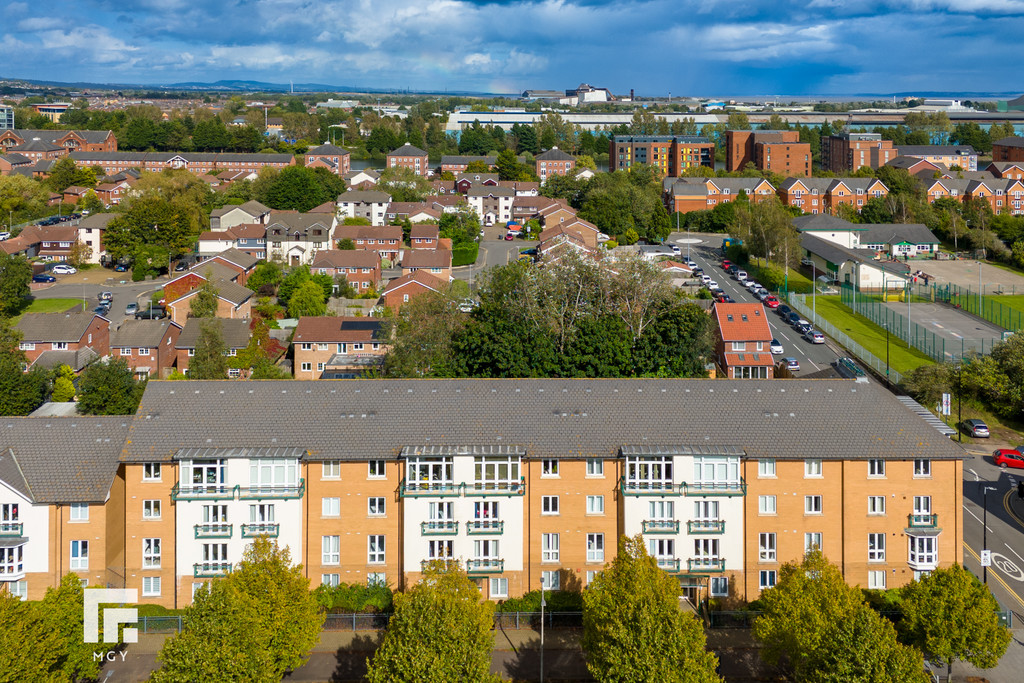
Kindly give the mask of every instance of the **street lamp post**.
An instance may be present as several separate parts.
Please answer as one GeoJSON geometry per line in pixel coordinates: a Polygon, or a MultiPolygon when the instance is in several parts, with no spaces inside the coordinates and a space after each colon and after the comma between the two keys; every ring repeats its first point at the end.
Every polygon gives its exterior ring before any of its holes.
{"type": "Polygon", "coordinates": [[[811,258],[812,264],[812,314],[813,324],[817,327],[816,308],[816,266],[811,258]]]}
{"type": "Polygon", "coordinates": [[[544,677],[544,608],[546,604],[545,597],[545,589],[543,575],[541,578],[541,617],[540,640],[540,683],[543,683],[544,677]]]}
{"type": "Polygon", "coordinates": [[[887,387],[891,389],[890,372],[889,337],[889,325],[887,321],[884,325],[886,332],[886,375],[887,387]]]}
{"type": "MultiPolygon", "coordinates": [[[[983,503],[984,507],[983,518],[983,552],[987,550],[987,495],[988,491],[995,491],[996,487],[987,486],[983,486],[983,503]]],[[[987,587],[987,566],[983,566],[983,582],[987,587]]]]}

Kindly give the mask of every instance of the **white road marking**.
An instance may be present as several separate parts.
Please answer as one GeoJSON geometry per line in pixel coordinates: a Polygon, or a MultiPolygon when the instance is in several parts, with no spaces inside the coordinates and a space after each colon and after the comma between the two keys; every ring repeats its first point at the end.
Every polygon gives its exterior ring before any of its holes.
{"type": "Polygon", "coordinates": [[[1023,557],[1019,554],[1011,547],[1006,543],[1004,541],[1004,545],[1016,556],[1023,562],[1024,562],[1024,557],[1023,557]]]}
{"type": "MultiPolygon", "coordinates": [[[[964,510],[973,517],[980,523],[984,521],[974,513],[965,505],[964,510]]],[[[986,526],[987,531],[992,532],[991,528],[986,526]]]]}

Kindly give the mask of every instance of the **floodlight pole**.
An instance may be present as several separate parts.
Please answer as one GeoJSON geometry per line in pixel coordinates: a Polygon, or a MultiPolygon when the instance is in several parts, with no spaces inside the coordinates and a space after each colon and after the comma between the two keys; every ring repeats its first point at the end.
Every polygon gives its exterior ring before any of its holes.
{"type": "Polygon", "coordinates": [[[541,581],[541,600],[540,604],[541,608],[540,648],[540,683],[543,683],[544,677],[544,615],[545,599],[544,580],[542,574],[541,581]]]}

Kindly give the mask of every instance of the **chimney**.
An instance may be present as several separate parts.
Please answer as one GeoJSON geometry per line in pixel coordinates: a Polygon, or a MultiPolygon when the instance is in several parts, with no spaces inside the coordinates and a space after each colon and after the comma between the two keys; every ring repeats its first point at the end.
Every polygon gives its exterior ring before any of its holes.
{"type": "Polygon", "coordinates": [[[630,98],[631,100],[635,100],[635,94],[634,89],[631,88],[630,93],[630,98]]]}

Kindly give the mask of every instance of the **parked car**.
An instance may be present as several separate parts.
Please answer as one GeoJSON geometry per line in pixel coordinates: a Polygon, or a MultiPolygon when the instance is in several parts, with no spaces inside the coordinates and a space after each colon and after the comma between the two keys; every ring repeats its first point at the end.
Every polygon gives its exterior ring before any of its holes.
{"type": "Polygon", "coordinates": [[[989,428],[985,422],[979,419],[969,419],[963,421],[962,425],[963,431],[973,438],[989,438],[990,434],[989,428]]]}
{"type": "Polygon", "coordinates": [[[166,318],[166,312],[164,308],[153,306],[155,307],[138,310],[135,314],[135,318],[149,320],[166,318]]]}
{"type": "Polygon", "coordinates": [[[138,305],[136,302],[132,302],[126,305],[125,311],[125,315],[133,315],[138,312],[138,305]]]}
{"type": "Polygon", "coordinates": [[[791,357],[784,357],[781,362],[785,363],[787,368],[791,371],[800,371],[800,364],[797,358],[791,357]]]}
{"type": "Polygon", "coordinates": [[[92,309],[95,314],[106,316],[109,311],[108,307],[100,305],[92,309]]]}
{"type": "Polygon", "coordinates": [[[737,270],[732,277],[738,281],[743,282],[747,280],[748,275],[746,271],[741,270],[737,270]]]}
{"type": "Polygon", "coordinates": [[[792,309],[786,305],[782,304],[775,309],[778,314],[785,320],[786,320],[788,316],[792,309]]]}
{"type": "Polygon", "coordinates": [[[768,295],[763,301],[764,305],[771,309],[775,309],[779,308],[780,304],[778,298],[773,295],[768,295]]]}
{"type": "Polygon", "coordinates": [[[752,293],[756,292],[763,288],[763,286],[756,282],[757,281],[749,280],[744,283],[745,287],[752,293]]]}
{"type": "Polygon", "coordinates": [[[108,313],[112,306],[112,300],[103,300],[98,303],[98,307],[103,308],[108,313]]]}
{"type": "Polygon", "coordinates": [[[813,330],[813,325],[808,321],[802,319],[793,326],[797,333],[801,335],[805,335],[809,331],[813,330]]]}
{"type": "Polygon", "coordinates": [[[52,272],[56,274],[66,275],[75,274],[77,271],[77,269],[71,266],[63,264],[58,264],[52,268],[52,272]]]}
{"type": "Polygon", "coordinates": [[[712,278],[709,275],[705,274],[701,274],[699,277],[702,283],[702,284],[706,284],[710,282],[711,282],[712,278]]]}
{"type": "Polygon", "coordinates": [[[800,321],[801,319],[800,315],[794,311],[792,311],[783,317],[786,323],[793,325],[800,321]]]}
{"type": "Polygon", "coordinates": [[[115,272],[125,272],[127,271],[127,267],[123,264],[118,264],[114,267],[115,272]]]}
{"type": "Polygon", "coordinates": [[[730,276],[735,274],[735,273],[739,271],[739,267],[738,266],[734,264],[730,264],[726,269],[726,271],[730,276]]]}
{"type": "Polygon", "coordinates": [[[721,266],[722,269],[728,271],[728,270],[732,265],[731,261],[727,259],[726,259],[722,261],[721,266]]]}
{"type": "Polygon", "coordinates": [[[98,300],[102,302],[103,301],[111,301],[113,298],[113,293],[109,291],[103,291],[98,294],[98,300]]]}
{"type": "Polygon", "coordinates": [[[767,290],[763,288],[755,292],[755,296],[759,301],[764,302],[771,294],[767,290]]]}
{"type": "Polygon", "coordinates": [[[998,449],[993,452],[993,456],[994,464],[1003,468],[1011,468],[1024,469],[1024,447],[1018,447],[1013,449],[998,449]]]}
{"type": "Polygon", "coordinates": [[[697,263],[693,261],[688,259],[685,263],[688,267],[693,268],[697,267],[697,263]]]}
{"type": "Polygon", "coordinates": [[[715,289],[719,286],[717,282],[713,280],[710,280],[707,282],[703,284],[710,289],[715,289]]]}
{"type": "Polygon", "coordinates": [[[671,249],[674,255],[680,255],[681,251],[679,246],[675,244],[668,245],[671,249]]]}
{"type": "Polygon", "coordinates": [[[188,269],[188,264],[184,261],[180,261],[175,265],[174,272],[182,272],[188,269]]]}
{"type": "Polygon", "coordinates": [[[813,344],[825,344],[825,338],[824,334],[816,330],[811,329],[804,333],[804,338],[813,344]]]}
{"type": "Polygon", "coordinates": [[[702,275],[704,272],[702,268],[698,266],[691,269],[692,274],[695,276],[702,275]]]}
{"type": "Polygon", "coordinates": [[[41,283],[51,283],[56,282],[56,278],[51,275],[45,274],[40,274],[32,276],[32,282],[41,283]]]}
{"type": "Polygon", "coordinates": [[[11,237],[11,233],[7,231],[4,231],[0,232],[0,241],[3,241],[8,239],[11,237]]]}

